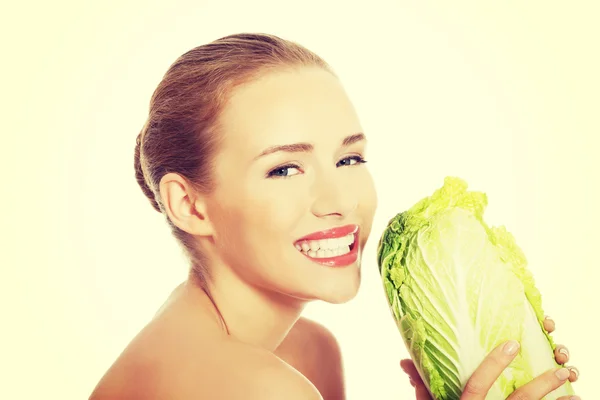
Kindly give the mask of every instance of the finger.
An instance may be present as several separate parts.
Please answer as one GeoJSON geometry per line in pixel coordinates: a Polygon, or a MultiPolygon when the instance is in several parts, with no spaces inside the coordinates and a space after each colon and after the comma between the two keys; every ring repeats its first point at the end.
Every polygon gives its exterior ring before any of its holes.
{"type": "Polygon", "coordinates": [[[563,345],[558,344],[560,345],[557,345],[554,351],[555,359],[557,363],[562,365],[563,364],[567,363],[569,361],[570,355],[568,349],[563,345]]]}
{"type": "Polygon", "coordinates": [[[544,329],[549,333],[552,333],[555,329],[555,322],[549,316],[545,316],[545,318],[543,322],[544,329]]]}
{"type": "Polygon", "coordinates": [[[569,369],[570,373],[569,381],[571,382],[575,382],[578,380],[579,376],[579,371],[576,367],[570,366],[564,366],[567,367],[569,369]]]}
{"type": "Polygon", "coordinates": [[[416,385],[420,384],[424,384],[416,368],[412,359],[403,359],[400,363],[401,367],[405,373],[407,373],[412,381],[414,381],[416,385]]]}
{"type": "Polygon", "coordinates": [[[559,387],[567,381],[570,375],[570,371],[566,368],[560,368],[547,371],[530,382],[522,386],[510,395],[507,400],[513,400],[540,399],[559,387]]]}
{"type": "Polygon", "coordinates": [[[419,384],[415,387],[416,400],[433,400],[429,393],[429,392],[426,387],[423,383],[419,384]]]}
{"type": "Polygon", "coordinates": [[[562,396],[557,399],[558,400],[580,400],[582,399],[578,396],[574,395],[575,396],[562,396]]]}
{"type": "Polygon", "coordinates": [[[484,400],[489,390],[500,375],[509,365],[518,353],[520,346],[518,342],[514,341],[508,341],[498,346],[489,353],[472,375],[467,382],[460,400],[484,400]]]}
{"type": "Polygon", "coordinates": [[[407,375],[409,375],[410,384],[415,388],[416,400],[433,400],[430,395],[416,368],[412,359],[403,359],[400,363],[401,367],[407,375]]]}

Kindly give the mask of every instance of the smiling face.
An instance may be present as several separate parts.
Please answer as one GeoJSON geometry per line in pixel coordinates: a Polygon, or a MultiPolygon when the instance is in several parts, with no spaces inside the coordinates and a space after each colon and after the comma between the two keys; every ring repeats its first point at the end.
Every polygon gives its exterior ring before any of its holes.
{"type": "Polygon", "coordinates": [[[353,106],[337,78],[323,69],[306,67],[267,73],[260,79],[236,88],[220,119],[223,136],[222,148],[216,159],[216,189],[207,202],[207,212],[215,230],[214,243],[221,262],[243,280],[258,288],[306,300],[319,299],[334,303],[345,302],[354,297],[359,287],[361,254],[370,232],[377,201],[372,178],[364,163],[366,139],[353,106]],[[321,232],[333,228],[343,228],[339,230],[321,232]]]}

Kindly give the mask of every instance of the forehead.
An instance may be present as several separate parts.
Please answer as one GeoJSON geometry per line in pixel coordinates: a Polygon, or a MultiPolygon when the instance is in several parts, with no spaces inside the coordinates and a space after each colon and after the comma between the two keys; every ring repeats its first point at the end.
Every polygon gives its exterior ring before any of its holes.
{"type": "Polygon", "coordinates": [[[304,67],[299,69],[270,72],[258,79],[235,89],[221,117],[221,125],[223,129],[225,147],[238,153],[253,153],[247,156],[254,156],[263,149],[272,145],[303,142],[314,143],[316,147],[329,142],[338,145],[343,138],[353,133],[361,131],[359,120],[351,102],[338,79],[325,69],[304,67]]]}

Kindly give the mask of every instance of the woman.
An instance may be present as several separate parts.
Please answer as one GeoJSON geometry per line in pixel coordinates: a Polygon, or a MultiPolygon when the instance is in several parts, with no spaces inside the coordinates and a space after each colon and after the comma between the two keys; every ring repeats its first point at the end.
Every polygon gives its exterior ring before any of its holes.
{"type": "MultiPolygon", "coordinates": [[[[364,165],[366,139],[353,106],[331,68],[317,56],[301,46],[270,35],[242,34],[225,37],[187,52],[172,65],[152,97],[148,119],[136,142],[135,163],[137,182],[158,212],[163,213],[175,236],[189,256],[191,268],[188,279],[175,289],[151,322],[132,341],[96,387],[91,399],[344,399],[344,388],[340,352],[334,336],[321,325],[301,317],[303,308],[311,299],[344,304],[356,295],[360,281],[361,254],[369,236],[377,201],[372,179],[364,165]]],[[[491,353],[472,377],[463,399],[481,399],[503,369],[508,365],[518,348],[509,342],[507,354],[501,346],[491,353]]],[[[521,398],[537,399],[576,375],[563,367],[560,378],[552,371],[520,389],[521,398]]],[[[428,398],[423,384],[410,361],[401,362],[416,389],[418,399],[428,398]]],[[[569,357],[557,351],[556,359],[563,364],[569,357]]]]}

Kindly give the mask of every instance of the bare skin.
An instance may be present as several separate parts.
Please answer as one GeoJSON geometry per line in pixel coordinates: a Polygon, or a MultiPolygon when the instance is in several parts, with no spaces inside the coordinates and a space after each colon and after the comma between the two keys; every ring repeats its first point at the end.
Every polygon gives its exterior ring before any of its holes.
{"type": "Polygon", "coordinates": [[[199,193],[182,177],[173,173],[166,174],[160,181],[160,194],[169,218],[174,224],[195,237],[199,248],[206,257],[211,273],[208,288],[217,310],[193,276],[176,290],[154,319],[131,343],[101,381],[92,398],[186,399],[190,398],[257,399],[310,399],[339,398],[341,379],[339,352],[331,335],[322,327],[300,317],[307,302],[318,300],[339,304],[351,300],[357,293],[361,275],[361,255],[369,235],[377,201],[372,178],[362,162],[365,153],[366,137],[354,108],[338,79],[321,68],[301,68],[272,72],[251,83],[236,88],[220,118],[223,137],[221,148],[216,156],[214,175],[217,185],[212,193],[199,193]],[[326,267],[303,255],[293,243],[309,234],[343,226],[357,226],[355,244],[357,260],[341,268],[326,267]],[[317,354],[328,354],[332,379],[316,372],[317,354]]]}
{"type": "MultiPolygon", "coordinates": [[[[502,354],[500,345],[499,348],[493,351],[483,363],[493,366],[488,369],[485,365],[473,374],[460,400],[484,400],[488,389],[493,384],[500,372],[508,366],[514,357],[509,355],[502,354]]],[[[560,368],[549,371],[515,391],[507,400],[539,399],[559,387],[567,381],[576,382],[580,374],[576,367],[566,366],[567,372],[564,377],[557,376],[556,372],[565,368],[560,368]]],[[[411,359],[403,359],[400,364],[405,373],[409,376],[410,383],[415,389],[416,400],[432,400],[411,359]]],[[[554,353],[556,362],[564,366],[569,360],[569,353],[565,345],[557,345],[554,353]]],[[[550,333],[555,330],[555,322],[547,316],[544,322],[544,328],[550,333]]],[[[574,400],[580,397],[562,397],[558,400],[574,400]]]]}
{"type": "Polygon", "coordinates": [[[342,357],[339,345],[333,334],[323,326],[311,320],[301,317],[292,329],[284,341],[275,352],[277,356],[300,372],[316,387],[323,399],[344,399],[346,394],[343,374],[342,357]]]}
{"type": "Polygon", "coordinates": [[[226,333],[208,297],[198,288],[186,283],[176,288],[156,316],[133,340],[99,382],[90,399],[167,399],[216,398],[231,399],[254,398],[274,398],[284,390],[293,390],[298,399],[344,399],[344,393],[340,352],[333,335],[321,325],[304,318],[299,318],[282,343],[273,353],[252,345],[241,342],[226,333]]]}
{"type": "MultiPolygon", "coordinates": [[[[215,309],[205,293],[188,282],[176,288],[152,321],[137,335],[101,380],[90,399],[162,399],[215,398],[234,399],[251,398],[251,392],[258,398],[270,398],[266,390],[272,388],[274,396],[281,390],[293,389],[297,398],[332,400],[345,398],[345,392],[341,353],[335,337],[322,325],[304,318],[299,318],[284,340],[273,353],[241,342],[226,333],[215,309]]],[[[417,400],[430,400],[428,393],[412,362],[402,359],[401,367],[408,375],[415,390],[417,400]]],[[[536,399],[562,384],[549,373],[544,384],[528,388],[537,396],[523,398],[536,399]]],[[[569,361],[569,355],[559,351],[566,346],[558,345],[555,354],[557,362],[563,365],[569,361]]],[[[463,399],[484,399],[486,394],[474,392],[463,399]]],[[[493,383],[495,376],[475,377],[475,381],[493,383]]],[[[579,374],[576,368],[570,367],[570,382],[576,381],[579,374]]],[[[554,321],[546,320],[545,327],[551,333],[554,329],[554,321]]],[[[500,361],[497,365],[508,366],[510,357],[500,361]]],[[[477,383],[474,387],[481,388],[483,384],[477,383]]]]}
{"type": "MultiPolygon", "coordinates": [[[[319,300],[338,305],[350,300],[357,294],[361,278],[361,256],[370,232],[377,201],[374,184],[364,161],[366,138],[358,117],[339,80],[328,72],[317,68],[300,68],[270,73],[257,81],[238,87],[221,116],[223,142],[215,163],[216,188],[212,194],[198,193],[186,180],[174,173],[165,174],[160,183],[160,195],[169,219],[178,227],[194,237],[207,262],[211,277],[207,282],[210,299],[192,272],[186,282],[176,288],[156,315],[131,342],[103,377],[91,395],[94,400],[121,399],[157,400],[210,399],[247,400],[343,400],[345,396],[340,351],[335,338],[323,327],[300,316],[307,302],[319,300]],[[294,243],[309,234],[341,226],[356,226],[356,260],[343,267],[325,266],[298,250],[294,243]]],[[[496,363],[484,362],[471,383],[476,388],[490,387],[499,372],[496,363]]],[[[533,389],[541,391],[547,386],[543,380],[533,381],[533,389]]]]}

